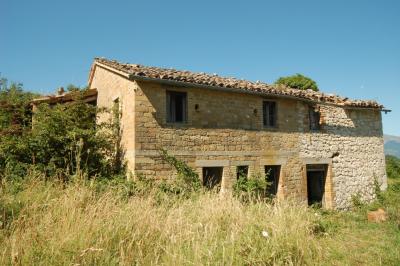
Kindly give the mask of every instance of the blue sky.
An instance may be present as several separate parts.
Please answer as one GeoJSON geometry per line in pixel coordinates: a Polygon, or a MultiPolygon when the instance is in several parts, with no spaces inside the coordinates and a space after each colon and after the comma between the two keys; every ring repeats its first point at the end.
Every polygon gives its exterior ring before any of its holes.
{"type": "Polygon", "coordinates": [[[27,89],[42,93],[54,92],[57,87],[70,84],[83,85],[87,83],[88,72],[94,57],[104,57],[127,62],[212,73],[272,83],[280,76],[301,73],[315,79],[322,91],[355,98],[377,100],[394,111],[384,116],[384,133],[400,135],[400,16],[400,1],[381,0],[323,1],[319,0],[247,1],[113,1],[40,1],[0,0],[0,74],[10,80],[22,82],[27,89]]]}

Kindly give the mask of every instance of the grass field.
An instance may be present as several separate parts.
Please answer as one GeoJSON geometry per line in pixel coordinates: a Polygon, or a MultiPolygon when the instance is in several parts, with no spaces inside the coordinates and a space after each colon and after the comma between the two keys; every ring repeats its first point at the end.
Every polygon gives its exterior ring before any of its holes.
{"type": "Polygon", "coordinates": [[[381,194],[377,201],[369,205],[361,205],[348,212],[328,211],[309,208],[295,202],[287,201],[276,203],[267,203],[260,201],[245,203],[235,198],[221,196],[211,192],[192,193],[190,197],[182,198],[162,194],[158,192],[133,189],[134,185],[122,182],[107,184],[96,182],[73,182],[67,185],[54,182],[46,182],[38,177],[19,182],[2,181],[0,195],[0,265],[7,265],[153,265],[299,265],[400,265],[400,180],[390,180],[389,190],[381,194]],[[380,224],[367,222],[366,211],[382,206],[389,211],[390,220],[380,224]]]}

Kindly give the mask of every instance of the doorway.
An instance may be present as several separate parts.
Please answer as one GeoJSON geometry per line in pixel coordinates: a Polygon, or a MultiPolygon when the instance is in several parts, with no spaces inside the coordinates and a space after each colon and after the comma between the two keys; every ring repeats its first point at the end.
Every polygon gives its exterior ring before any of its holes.
{"type": "Polygon", "coordinates": [[[222,179],[223,171],[223,167],[204,167],[203,170],[203,186],[208,187],[206,188],[212,189],[216,187],[220,187],[222,179]]]}
{"type": "Polygon", "coordinates": [[[279,181],[280,177],[280,165],[267,165],[264,167],[265,171],[266,180],[269,184],[268,188],[267,186],[267,192],[266,190],[267,195],[272,196],[276,196],[278,192],[279,181]]]}
{"type": "Polygon", "coordinates": [[[323,164],[318,164],[320,165],[307,165],[307,187],[308,205],[312,205],[316,204],[322,206],[324,198],[325,190],[326,175],[327,171],[327,165],[323,164]]]}

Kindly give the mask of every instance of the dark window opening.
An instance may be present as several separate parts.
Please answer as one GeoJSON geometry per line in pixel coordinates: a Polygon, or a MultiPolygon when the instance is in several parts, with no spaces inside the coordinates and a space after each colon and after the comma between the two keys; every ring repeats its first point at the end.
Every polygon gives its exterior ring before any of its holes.
{"type": "Polygon", "coordinates": [[[311,105],[309,108],[309,116],[310,130],[319,130],[320,128],[320,112],[313,107],[311,105]]]}
{"type": "Polygon", "coordinates": [[[221,186],[220,185],[222,180],[223,168],[224,167],[204,167],[203,170],[203,186],[204,186],[210,189],[221,186]]]}
{"type": "Polygon", "coordinates": [[[167,122],[176,123],[183,123],[187,121],[187,97],[186,92],[177,92],[167,91],[167,122]]]}
{"type": "Polygon", "coordinates": [[[263,104],[263,123],[264,127],[276,127],[276,122],[277,118],[276,111],[276,102],[270,101],[264,101],[263,104]]]}
{"type": "Polygon", "coordinates": [[[318,204],[322,204],[323,199],[325,191],[326,172],[327,166],[325,165],[307,165],[307,189],[308,203],[309,205],[318,204]]]}
{"type": "Polygon", "coordinates": [[[265,171],[266,181],[268,182],[267,191],[266,191],[268,195],[270,195],[274,196],[277,194],[278,190],[280,174],[280,168],[282,168],[278,165],[269,165],[265,166],[265,171]]]}
{"type": "Polygon", "coordinates": [[[237,174],[237,179],[238,179],[242,178],[247,179],[248,175],[248,171],[249,167],[245,165],[243,166],[237,166],[236,170],[237,174]]]}

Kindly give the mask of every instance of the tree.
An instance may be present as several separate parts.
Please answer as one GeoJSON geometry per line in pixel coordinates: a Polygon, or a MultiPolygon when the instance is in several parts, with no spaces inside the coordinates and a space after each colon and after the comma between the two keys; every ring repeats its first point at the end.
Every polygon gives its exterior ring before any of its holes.
{"type": "Polygon", "coordinates": [[[310,78],[300,74],[284,77],[280,77],[275,83],[276,84],[280,84],[285,85],[291,88],[296,89],[305,90],[310,89],[314,91],[319,91],[319,89],[316,82],[310,78]]]}
{"type": "Polygon", "coordinates": [[[37,95],[24,91],[21,83],[11,83],[9,84],[6,78],[0,78],[0,179],[5,172],[9,175],[23,176],[26,172],[26,166],[24,162],[29,160],[30,156],[28,149],[26,134],[31,128],[32,115],[30,101],[32,99],[37,95]]]}
{"type": "Polygon", "coordinates": [[[16,133],[21,130],[25,127],[30,127],[31,117],[31,111],[30,100],[39,95],[28,92],[23,91],[22,84],[20,83],[13,83],[9,84],[6,78],[0,78],[0,136],[6,129],[10,133],[16,133]]]}

